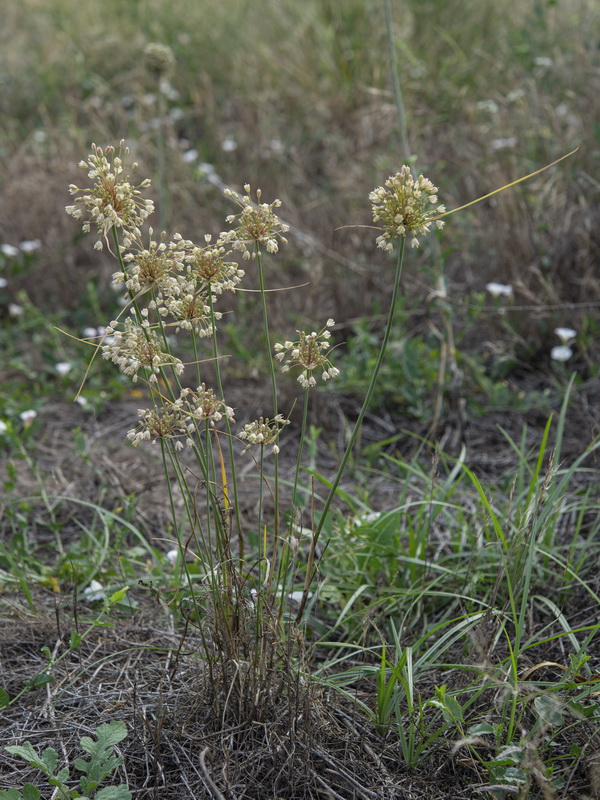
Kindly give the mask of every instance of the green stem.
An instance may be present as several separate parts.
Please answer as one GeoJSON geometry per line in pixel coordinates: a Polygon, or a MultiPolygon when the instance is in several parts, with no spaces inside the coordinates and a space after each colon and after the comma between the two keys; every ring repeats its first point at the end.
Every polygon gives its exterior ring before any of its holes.
{"type": "Polygon", "coordinates": [[[292,507],[293,511],[295,512],[297,501],[297,490],[299,478],[299,474],[306,432],[309,401],[309,387],[305,388],[302,425],[300,439],[293,486],[292,507]]]}
{"type": "MultiPolygon", "coordinates": [[[[225,414],[224,419],[227,432],[228,448],[230,457],[230,464],[233,494],[232,502],[237,524],[239,548],[240,570],[241,570],[244,557],[245,546],[243,538],[242,524],[240,514],[240,505],[238,497],[237,475],[235,465],[234,439],[229,418],[225,414]]],[[[225,403],[225,396],[223,388],[218,347],[215,316],[212,293],[209,285],[209,291],[208,293],[212,324],[212,337],[213,353],[217,385],[221,399],[225,403]]]]}
{"type": "MultiPolygon", "coordinates": [[[[404,259],[406,239],[404,236],[401,240],[387,322],[380,350],[360,412],[355,424],[346,449],[335,477],[332,483],[313,537],[313,550],[317,544],[339,484],[343,475],[371,401],[392,329],[397,302],[404,259]]],[[[296,620],[300,621],[304,610],[312,577],[309,570],[307,571],[303,596],[300,605],[296,620]]]]}
{"type": "Polygon", "coordinates": [[[398,119],[401,144],[404,161],[409,161],[411,156],[405,110],[399,77],[399,73],[393,33],[391,4],[391,0],[384,0],[384,8],[390,65],[390,69],[394,96],[398,119]]]}
{"type": "MultiPolygon", "coordinates": [[[[272,356],[269,330],[265,283],[261,257],[261,252],[258,243],[256,243],[256,252],[260,293],[263,317],[264,334],[266,343],[268,363],[270,372],[272,388],[273,418],[277,416],[278,412],[277,384],[274,360],[272,356]]],[[[275,506],[274,513],[274,526],[275,540],[277,541],[279,529],[279,473],[278,468],[279,458],[277,452],[274,455],[274,502],[275,506]]]]}

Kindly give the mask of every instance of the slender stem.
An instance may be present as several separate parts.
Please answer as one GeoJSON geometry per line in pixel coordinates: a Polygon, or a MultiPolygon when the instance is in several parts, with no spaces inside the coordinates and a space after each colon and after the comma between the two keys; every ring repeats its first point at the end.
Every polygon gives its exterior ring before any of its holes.
{"type": "Polygon", "coordinates": [[[403,155],[403,160],[409,161],[411,156],[405,110],[399,77],[399,73],[393,32],[391,2],[390,0],[384,0],[384,8],[390,65],[390,69],[394,96],[398,119],[401,144],[403,155]]]}
{"type": "MultiPolygon", "coordinates": [[[[263,317],[264,332],[266,343],[268,362],[271,377],[272,389],[273,417],[277,417],[278,411],[277,382],[274,361],[271,353],[271,349],[264,275],[262,264],[260,247],[257,242],[256,250],[259,284],[263,317]]],[[[274,513],[274,532],[276,541],[279,533],[279,458],[277,452],[274,455],[274,502],[275,506],[274,513]]],[[[262,481],[262,471],[260,472],[262,481]]]]}
{"type": "MultiPolygon", "coordinates": [[[[238,500],[238,496],[237,475],[235,465],[234,440],[229,419],[225,413],[224,418],[227,432],[228,446],[230,457],[230,465],[233,493],[233,512],[235,514],[238,533],[240,569],[244,558],[244,553],[245,547],[243,537],[242,526],[240,514],[240,504],[238,500]]],[[[225,403],[225,397],[223,388],[218,347],[215,316],[212,293],[209,286],[208,296],[212,323],[212,340],[216,379],[219,392],[221,398],[225,403]]]]}
{"type": "MultiPolygon", "coordinates": [[[[390,335],[392,330],[404,259],[406,238],[404,236],[401,240],[387,322],[380,350],[361,409],[335,477],[332,483],[313,537],[313,547],[316,547],[330,508],[354,446],[366,413],[370,404],[378,377],[379,372],[383,362],[390,335]]],[[[309,569],[306,574],[305,585],[303,594],[296,620],[300,620],[304,611],[312,576],[309,569]]]]}
{"type": "Polygon", "coordinates": [[[308,386],[305,390],[304,398],[303,415],[300,439],[293,486],[292,507],[293,511],[295,512],[297,501],[297,492],[301,462],[305,439],[308,413],[309,397],[309,390],[308,386]]]}

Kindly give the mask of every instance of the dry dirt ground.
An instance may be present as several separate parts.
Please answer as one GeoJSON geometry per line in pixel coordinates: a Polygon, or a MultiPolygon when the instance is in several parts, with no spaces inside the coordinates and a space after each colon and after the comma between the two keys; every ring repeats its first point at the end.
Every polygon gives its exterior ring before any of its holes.
{"type": "MultiPolygon", "coordinates": [[[[30,741],[38,750],[53,745],[63,762],[81,755],[78,740],[104,722],[123,719],[130,733],[117,749],[125,759],[115,782],[127,783],[134,798],[160,800],[191,798],[263,799],[454,800],[480,797],[475,787],[483,781],[473,761],[442,746],[423,769],[407,770],[394,736],[379,736],[351,704],[293,675],[270,700],[264,717],[246,721],[220,701],[220,717],[215,717],[215,691],[200,653],[199,630],[183,624],[182,617],[147,585],[130,590],[139,604],[134,614],[112,616],[112,626],[98,628],[54,669],[52,682],[29,691],[0,715],[1,745],[30,741]]],[[[136,403],[124,402],[110,406],[97,416],[85,414],[78,407],[59,403],[43,411],[36,457],[49,494],[111,504],[134,493],[138,496],[137,522],[160,550],[170,549],[163,537],[169,518],[159,459],[152,451],[130,448],[122,438],[135,419],[136,403]],[[79,426],[87,436],[88,457],[84,459],[74,449],[72,431],[79,426]]],[[[44,646],[57,656],[63,652],[73,628],[83,629],[91,611],[67,585],[59,595],[42,585],[32,587],[34,607],[26,603],[22,593],[6,588],[0,596],[0,684],[12,696],[45,667],[44,646]]],[[[463,433],[469,467],[487,479],[507,471],[515,457],[498,427],[503,426],[518,442],[523,423],[528,423],[528,444],[534,446],[541,436],[546,416],[532,411],[525,418],[508,411],[469,421],[463,433]]],[[[598,385],[589,385],[575,400],[565,431],[563,458],[568,459],[580,453],[599,429],[598,385]]],[[[323,444],[323,472],[333,472],[341,440],[339,420],[357,413],[354,402],[333,396],[320,401],[318,419],[333,446],[323,444]]],[[[381,440],[405,428],[419,434],[427,432],[395,413],[382,413],[368,418],[362,443],[381,440]]],[[[40,780],[39,772],[5,753],[0,758],[0,788],[5,789],[40,780]]],[[[562,798],[598,797],[583,766],[562,798]]],[[[43,506],[32,514],[32,533],[39,548],[54,536],[43,526],[43,506]]],[[[60,516],[65,547],[80,534],[80,527],[70,523],[68,504],[63,504],[60,516]]],[[[390,506],[398,489],[381,481],[373,492],[373,502],[390,506]]],[[[39,490],[35,481],[21,464],[16,495],[25,496],[39,490]]],[[[252,483],[242,490],[248,513],[252,512],[254,489],[252,483]]],[[[407,454],[415,447],[409,434],[396,447],[407,454]]],[[[245,407],[252,392],[243,387],[245,407]]]]}

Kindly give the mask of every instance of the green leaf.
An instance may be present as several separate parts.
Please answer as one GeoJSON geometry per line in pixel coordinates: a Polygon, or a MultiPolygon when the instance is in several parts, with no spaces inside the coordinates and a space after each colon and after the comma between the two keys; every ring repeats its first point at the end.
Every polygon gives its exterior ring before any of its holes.
{"type": "Polygon", "coordinates": [[[46,672],[42,672],[34,676],[27,684],[29,688],[34,688],[48,684],[54,680],[53,676],[46,672]]]}
{"type": "Polygon", "coordinates": [[[564,723],[563,714],[563,708],[562,704],[557,698],[552,695],[543,695],[535,698],[534,703],[535,708],[541,720],[553,726],[559,727],[564,723]]]}
{"type": "Polygon", "coordinates": [[[76,631],[72,631],[70,635],[69,645],[70,649],[74,650],[78,650],[80,646],[82,638],[80,634],[76,631]]]}
{"type": "Polygon", "coordinates": [[[92,793],[101,781],[123,763],[123,758],[114,756],[111,749],[126,737],[127,729],[123,721],[114,721],[98,727],[95,732],[97,742],[89,737],[83,737],[80,741],[81,746],[91,757],[89,762],[79,758],[74,761],[74,767],[84,774],[80,779],[80,788],[87,793],[92,793]]]}
{"type": "Polygon", "coordinates": [[[106,787],[97,792],[95,796],[95,800],[131,800],[132,795],[125,785],[122,784],[118,786],[112,786],[106,787]]]}
{"type": "Polygon", "coordinates": [[[10,697],[6,691],[1,687],[0,688],[0,709],[7,707],[10,703],[10,697]]]}
{"type": "Polygon", "coordinates": [[[492,735],[496,733],[496,727],[486,722],[478,723],[468,728],[467,735],[474,736],[485,735],[492,734],[492,735]]]}
{"type": "Polygon", "coordinates": [[[10,789],[8,790],[0,790],[0,800],[22,800],[22,796],[18,790],[14,789],[10,789]]]}
{"type": "Polygon", "coordinates": [[[122,601],[126,596],[129,587],[125,587],[114,592],[110,597],[109,600],[110,605],[112,605],[122,601]]]}
{"type": "Polygon", "coordinates": [[[6,751],[23,759],[33,766],[38,768],[48,775],[53,774],[53,768],[52,764],[56,765],[57,756],[56,751],[53,751],[54,755],[54,762],[52,756],[48,751],[53,749],[49,748],[41,757],[37,753],[29,741],[20,746],[17,745],[5,747],[6,751]]]}
{"type": "Polygon", "coordinates": [[[39,800],[41,795],[39,789],[34,785],[30,783],[26,783],[22,789],[23,800],[39,800]]]}

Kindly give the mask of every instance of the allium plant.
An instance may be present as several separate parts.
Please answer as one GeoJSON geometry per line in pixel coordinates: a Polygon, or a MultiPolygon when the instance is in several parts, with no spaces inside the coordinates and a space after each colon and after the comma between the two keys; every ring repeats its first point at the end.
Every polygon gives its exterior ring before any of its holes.
{"type": "Polygon", "coordinates": [[[309,388],[315,384],[314,370],[324,379],[336,377],[337,370],[329,360],[331,319],[317,334],[298,333],[300,341],[278,346],[272,355],[262,254],[275,255],[284,244],[287,227],[276,214],[280,202],[263,203],[259,189],[253,197],[248,185],[243,196],[229,190],[227,194],[241,209],[226,219],[229,227],[214,239],[208,234],[199,242],[142,228],[154,204],[142,194],[151,182],[131,183],[127,169],[129,152],[122,141],[118,150],[93,146],[91,155],[79,165],[87,171],[89,187],[69,187],[75,201],[65,209],[89,231],[96,228],[97,248],[108,247],[119,264],[112,280],[125,291],[126,309],[105,328],[97,346],[103,357],[148,390],[148,406],[139,410],[137,425],[127,433],[132,446],[148,444],[159,446],[165,472],[176,474],[186,517],[181,521],[170,479],[166,482],[184,578],[180,605],[190,621],[198,626],[205,646],[205,661],[220,711],[259,717],[276,683],[285,677],[279,666],[291,657],[296,625],[291,612],[291,595],[299,548],[289,525],[283,525],[279,493],[279,453],[281,434],[291,423],[278,408],[276,362],[284,360],[283,371],[298,367],[307,405],[309,388]],[[218,301],[225,292],[235,292],[245,275],[237,260],[249,260],[260,291],[265,343],[269,350],[272,411],[235,432],[234,410],[226,403],[220,369],[218,301]],[[236,464],[239,459],[254,460],[259,473],[257,526],[241,519],[236,464]],[[196,363],[187,369],[174,352],[182,336],[192,343],[196,363]],[[208,387],[201,364],[212,358],[217,386],[208,387]],[[266,519],[263,500],[265,488],[274,494],[274,517],[266,519]],[[193,550],[200,576],[192,578],[185,555],[193,550]],[[265,459],[272,461],[275,478],[266,481],[265,459]]]}
{"type": "Polygon", "coordinates": [[[437,202],[437,188],[421,175],[415,178],[406,166],[370,194],[374,222],[381,222],[377,245],[389,253],[398,239],[399,245],[388,316],[380,350],[358,418],[312,534],[300,600],[292,612],[293,582],[301,569],[299,544],[293,532],[299,521],[298,487],[310,395],[319,380],[327,381],[339,375],[331,360],[331,318],[316,332],[296,331],[297,339],[276,344],[271,352],[267,296],[262,259],[264,251],[273,257],[286,242],[287,226],[278,218],[279,201],[264,203],[259,189],[254,198],[247,184],[244,196],[227,189],[226,193],[241,210],[226,219],[229,228],[213,239],[208,235],[199,243],[163,233],[155,240],[151,227],[144,239],[141,228],[154,207],[143,195],[149,180],[133,185],[126,170],[128,152],[122,141],[119,149],[94,147],[87,161],[80,162],[92,184],[87,188],[69,187],[76,200],[66,211],[98,234],[97,248],[107,244],[120,265],[113,279],[126,290],[127,309],[124,321],[114,320],[106,328],[98,347],[123,373],[147,387],[149,407],[140,409],[138,424],[127,435],[133,446],[149,442],[160,447],[165,473],[177,477],[186,514],[180,520],[170,478],[166,481],[187,595],[182,605],[190,622],[198,626],[205,648],[204,656],[221,720],[226,715],[247,719],[261,717],[285,680],[295,643],[301,641],[301,628],[314,574],[314,553],[372,396],[390,336],[399,290],[407,236],[413,246],[448,214],[437,202]],[[218,301],[224,292],[235,292],[245,273],[235,259],[250,261],[259,288],[272,394],[272,409],[234,433],[234,414],[224,395],[220,369],[218,301]],[[283,431],[292,440],[290,420],[278,410],[277,364],[283,372],[297,371],[297,379],[304,392],[303,420],[299,438],[291,508],[281,510],[279,456],[283,431]],[[238,458],[253,459],[258,469],[258,511],[255,525],[241,519],[236,466],[238,458]],[[183,363],[172,351],[179,336],[189,337],[196,355],[192,383],[183,363]],[[201,367],[207,357],[214,359],[216,387],[207,387],[201,367]],[[200,575],[193,580],[185,556],[193,548],[200,575]],[[266,489],[274,499],[274,513],[265,519],[263,497],[266,489]],[[265,459],[273,460],[273,479],[266,478],[265,459]]]}

